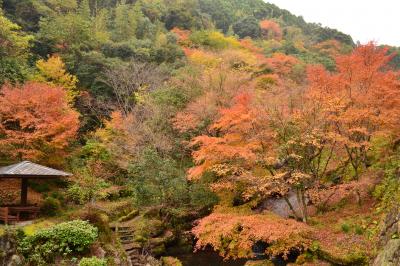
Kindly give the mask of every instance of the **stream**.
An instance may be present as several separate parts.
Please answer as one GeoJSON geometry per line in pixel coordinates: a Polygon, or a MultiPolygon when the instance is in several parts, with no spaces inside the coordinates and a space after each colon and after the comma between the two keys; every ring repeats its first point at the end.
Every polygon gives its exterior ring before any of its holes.
{"type": "MultiPolygon", "coordinates": [[[[244,266],[249,259],[227,260],[224,261],[223,258],[218,255],[218,253],[211,251],[199,251],[199,252],[183,254],[176,257],[182,262],[183,266],[244,266]]],[[[275,266],[286,266],[288,262],[283,261],[285,260],[280,259],[271,260],[275,266]]]]}

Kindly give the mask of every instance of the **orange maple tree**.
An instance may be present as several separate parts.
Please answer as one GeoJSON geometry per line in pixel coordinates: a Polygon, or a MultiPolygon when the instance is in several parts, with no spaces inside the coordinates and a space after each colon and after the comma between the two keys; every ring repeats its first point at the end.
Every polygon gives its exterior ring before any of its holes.
{"type": "Polygon", "coordinates": [[[250,168],[254,164],[258,157],[257,153],[266,148],[268,140],[272,138],[268,130],[266,117],[263,116],[260,111],[255,110],[251,105],[251,96],[245,92],[235,97],[235,104],[231,107],[220,110],[221,117],[210,126],[209,130],[215,136],[204,135],[196,137],[192,140],[190,145],[194,147],[198,146],[199,149],[193,152],[193,158],[197,165],[189,170],[189,178],[194,179],[198,178],[207,171],[213,170],[219,175],[223,172],[231,172],[234,168],[236,172],[244,172],[246,168],[250,168]]]}
{"type": "Polygon", "coordinates": [[[19,159],[30,159],[38,161],[45,160],[54,161],[55,154],[63,153],[64,149],[68,146],[69,142],[75,138],[79,125],[79,114],[69,106],[67,94],[63,88],[51,86],[46,84],[31,82],[24,85],[14,87],[10,85],[6,85],[1,89],[0,102],[0,144],[2,153],[12,158],[19,159]]]}
{"type": "Polygon", "coordinates": [[[270,20],[263,20],[260,22],[260,26],[262,33],[263,37],[268,39],[272,39],[281,40],[282,38],[282,31],[279,25],[279,24],[274,21],[270,20]]]}
{"type": "Polygon", "coordinates": [[[338,72],[330,73],[320,66],[310,67],[308,71],[309,87],[307,95],[309,101],[320,103],[330,128],[330,134],[342,148],[347,157],[346,163],[351,164],[357,179],[362,165],[368,165],[367,154],[372,138],[381,134],[391,135],[398,133],[399,123],[398,119],[400,112],[400,74],[390,69],[387,65],[391,59],[386,48],[380,48],[369,42],[369,44],[357,47],[351,55],[343,55],[336,58],[338,72]]]}
{"type": "Polygon", "coordinates": [[[261,242],[272,244],[264,252],[270,255],[277,256],[281,255],[285,257],[295,250],[304,251],[310,246],[311,241],[305,237],[310,233],[311,229],[306,225],[293,220],[284,219],[272,214],[259,214],[237,213],[227,210],[223,212],[216,212],[202,219],[192,230],[193,234],[199,239],[196,244],[197,249],[205,248],[209,245],[219,251],[220,255],[226,258],[250,258],[254,256],[253,249],[254,243],[261,242]]]}

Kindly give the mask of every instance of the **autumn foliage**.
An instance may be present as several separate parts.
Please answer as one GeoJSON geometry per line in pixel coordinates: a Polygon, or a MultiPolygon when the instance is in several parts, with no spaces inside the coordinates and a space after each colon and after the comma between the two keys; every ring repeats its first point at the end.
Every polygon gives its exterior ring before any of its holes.
{"type": "Polygon", "coordinates": [[[6,85],[1,89],[0,104],[0,143],[2,153],[16,159],[25,159],[52,161],[54,156],[61,153],[65,153],[65,150],[71,140],[75,138],[79,126],[78,113],[72,109],[68,104],[66,92],[63,88],[50,86],[45,84],[31,82],[21,86],[13,87],[10,85],[6,85]]]}
{"type": "Polygon", "coordinates": [[[282,36],[282,31],[279,25],[275,21],[269,20],[262,20],[260,23],[260,29],[261,27],[263,37],[267,39],[274,39],[281,40],[282,36]]]}
{"type": "MultiPolygon", "coordinates": [[[[219,194],[223,203],[229,205],[226,195],[227,191],[242,198],[244,202],[281,196],[289,206],[293,217],[307,223],[309,215],[309,203],[324,208],[337,195],[352,197],[361,205],[361,198],[366,196],[366,189],[372,181],[358,180],[369,162],[369,154],[373,140],[382,137],[394,140],[398,138],[398,120],[400,109],[400,90],[399,73],[387,67],[391,57],[386,49],[377,47],[371,43],[357,48],[350,54],[336,56],[337,71],[331,73],[321,66],[309,66],[307,72],[307,83],[293,88],[295,82],[289,79],[293,69],[299,62],[296,58],[282,54],[276,54],[261,61],[265,63],[272,69],[274,74],[264,74],[257,77],[257,84],[254,88],[249,83],[247,91],[238,91],[234,100],[225,107],[220,108],[218,114],[203,134],[192,138],[190,146],[193,150],[192,156],[196,165],[188,170],[188,179],[193,180],[199,179],[206,173],[212,173],[215,178],[210,187],[219,194]],[[339,176],[348,172],[353,181],[349,182],[339,178],[339,184],[324,183],[333,175],[339,176]],[[296,208],[289,200],[290,193],[295,196],[298,204],[296,208]],[[265,88],[260,91],[254,89],[265,88]]],[[[271,217],[262,223],[263,216],[214,213],[202,220],[193,231],[199,239],[197,247],[204,247],[208,244],[220,251],[223,256],[242,257],[251,255],[250,248],[258,240],[275,243],[280,241],[278,236],[288,237],[294,231],[291,224],[286,224],[284,228],[277,228],[271,217]]]]}
{"type": "Polygon", "coordinates": [[[398,119],[400,108],[399,102],[400,88],[399,73],[388,69],[388,63],[391,58],[386,49],[379,48],[371,43],[367,45],[358,47],[351,55],[337,56],[337,73],[330,73],[318,66],[309,68],[308,77],[310,84],[307,96],[310,101],[318,102],[330,127],[330,133],[336,143],[342,147],[344,153],[355,172],[357,178],[361,167],[367,163],[367,153],[370,147],[371,139],[378,135],[394,136],[398,134],[398,119]]]}
{"type": "Polygon", "coordinates": [[[269,244],[275,244],[266,249],[264,252],[270,255],[283,255],[285,258],[291,252],[295,250],[300,251],[306,250],[310,244],[310,240],[305,237],[311,230],[308,226],[293,220],[286,220],[271,214],[246,214],[225,212],[223,213],[214,213],[203,219],[199,223],[192,231],[197,238],[199,239],[196,244],[197,249],[205,248],[208,245],[219,251],[221,256],[228,258],[250,258],[254,256],[253,249],[254,243],[259,242],[263,242],[269,244]],[[283,241],[284,245],[278,245],[283,241]]]}

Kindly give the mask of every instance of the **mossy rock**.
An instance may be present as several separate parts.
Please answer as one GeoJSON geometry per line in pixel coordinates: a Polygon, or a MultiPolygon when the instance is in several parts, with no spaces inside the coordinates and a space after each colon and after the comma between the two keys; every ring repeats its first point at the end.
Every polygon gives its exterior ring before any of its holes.
{"type": "Polygon", "coordinates": [[[145,211],[144,210],[143,216],[147,218],[159,218],[162,210],[164,208],[161,206],[156,206],[149,208],[145,211]]]}
{"type": "Polygon", "coordinates": [[[336,255],[329,252],[330,251],[322,250],[321,249],[316,251],[317,253],[318,258],[329,262],[335,265],[341,265],[346,266],[350,265],[354,266],[359,265],[368,265],[369,259],[364,253],[360,252],[355,252],[347,254],[343,256],[336,255]]]}
{"type": "Polygon", "coordinates": [[[178,236],[178,237],[173,245],[169,246],[168,247],[168,253],[176,255],[177,254],[183,254],[192,253],[193,251],[193,241],[189,240],[185,238],[182,238],[182,236],[178,236]]]}
{"type": "Polygon", "coordinates": [[[251,260],[246,262],[245,266],[272,266],[274,265],[272,261],[268,260],[251,260]]]}
{"type": "Polygon", "coordinates": [[[139,228],[136,228],[136,230],[142,231],[142,235],[144,235],[150,237],[157,237],[163,234],[165,229],[165,225],[162,221],[155,219],[147,220],[149,219],[143,219],[138,225],[139,228]]]}
{"type": "Polygon", "coordinates": [[[400,252],[400,239],[392,239],[387,242],[387,243],[379,253],[375,260],[373,264],[375,266],[385,265],[386,266],[392,266],[399,265],[400,261],[399,250],[400,252]]]}
{"type": "Polygon", "coordinates": [[[117,222],[125,222],[131,220],[139,215],[139,211],[135,209],[136,210],[133,210],[129,213],[127,215],[123,216],[117,220],[119,221],[117,222]]]}
{"type": "Polygon", "coordinates": [[[161,265],[164,266],[183,266],[182,262],[178,259],[173,257],[162,257],[161,260],[161,265]]]}
{"type": "Polygon", "coordinates": [[[155,247],[151,248],[151,252],[153,256],[158,257],[166,254],[166,248],[164,244],[160,244],[162,245],[159,245],[155,247]]]}

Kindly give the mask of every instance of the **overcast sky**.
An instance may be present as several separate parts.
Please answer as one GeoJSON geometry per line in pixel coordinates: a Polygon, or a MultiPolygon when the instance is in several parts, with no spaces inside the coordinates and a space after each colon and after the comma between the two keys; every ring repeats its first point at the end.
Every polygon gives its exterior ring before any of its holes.
{"type": "Polygon", "coordinates": [[[372,40],[376,41],[380,44],[387,44],[395,46],[400,46],[400,0],[307,0],[265,0],[265,1],[276,4],[278,7],[286,9],[296,15],[302,15],[307,22],[316,22],[328,27],[335,28],[343,32],[351,35],[355,41],[360,41],[364,43],[372,40]]]}

